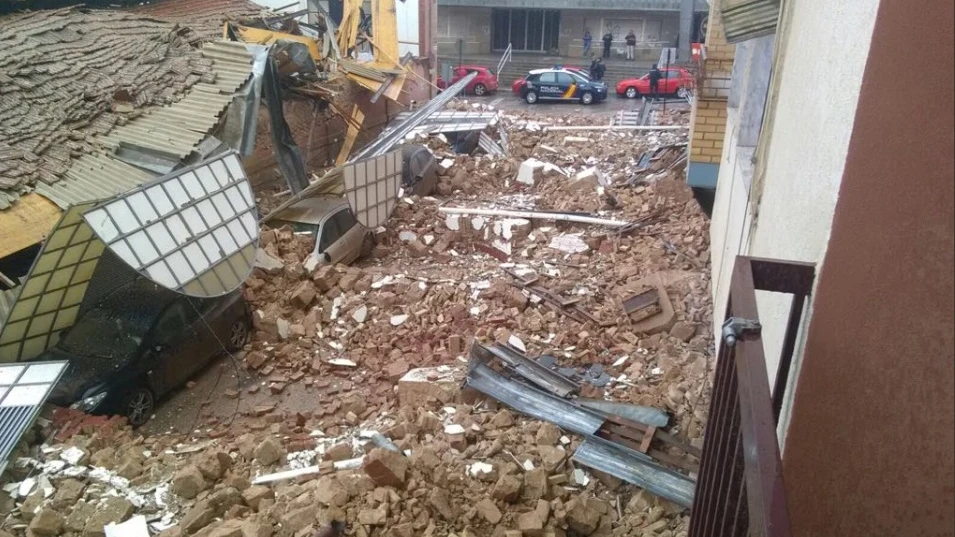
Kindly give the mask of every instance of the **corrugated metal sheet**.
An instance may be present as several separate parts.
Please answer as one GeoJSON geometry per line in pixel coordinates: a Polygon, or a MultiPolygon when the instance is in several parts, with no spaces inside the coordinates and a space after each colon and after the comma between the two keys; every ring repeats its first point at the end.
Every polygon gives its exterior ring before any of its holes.
{"type": "Polygon", "coordinates": [[[576,406],[570,402],[525,384],[507,378],[482,363],[474,363],[473,359],[466,381],[466,385],[507,405],[520,412],[541,420],[550,422],[567,431],[583,435],[593,435],[604,424],[604,419],[599,415],[589,410],[576,406]]]}
{"type": "Polygon", "coordinates": [[[692,506],[696,483],[690,478],[661,466],[646,455],[600,438],[591,436],[586,438],[584,442],[578,447],[573,456],[573,461],[608,474],[645,489],[650,492],[684,507],[692,506]]]}
{"type": "Polygon", "coordinates": [[[153,174],[125,163],[110,155],[101,154],[97,155],[88,154],[76,159],[63,180],[51,185],[37,184],[36,192],[48,198],[62,208],[65,209],[71,205],[92,200],[105,199],[140,185],[154,178],[153,174]]]}
{"type": "Polygon", "coordinates": [[[771,34],[775,32],[780,10],[780,0],[719,0],[719,8],[726,38],[729,43],[735,43],[771,34]]]}
{"type": "Polygon", "coordinates": [[[195,150],[199,143],[218,121],[219,117],[231,101],[234,93],[250,77],[252,58],[242,43],[227,41],[219,41],[205,44],[202,50],[202,57],[212,60],[215,79],[213,83],[196,83],[183,99],[171,105],[148,112],[115,129],[108,135],[101,139],[108,147],[117,148],[121,146],[155,152],[178,159],[183,159],[195,150]]]}
{"type": "Polygon", "coordinates": [[[485,132],[481,132],[479,138],[479,145],[488,155],[495,156],[504,156],[504,151],[499,144],[492,139],[485,132]]]}
{"type": "Polygon", "coordinates": [[[19,442],[25,431],[30,427],[43,404],[69,363],[65,361],[49,361],[29,364],[13,364],[0,366],[0,472],[5,465],[10,454],[19,442]]]}

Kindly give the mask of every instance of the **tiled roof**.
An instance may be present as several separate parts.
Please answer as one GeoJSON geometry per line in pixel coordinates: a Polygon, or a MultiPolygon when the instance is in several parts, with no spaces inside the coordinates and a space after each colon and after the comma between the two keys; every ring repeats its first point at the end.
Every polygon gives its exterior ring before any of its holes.
{"type": "MultiPolygon", "coordinates": [[[[220,41],[204,44],[201,55],[213,61],[209,75],[210,81],[195,84],[180,101],[164,107],[147,107],[142,114],[115,128],[106,136],[99,137],[95,140],[110,150],[122,147],[168,155],[175,160],[183,159],[195,150],[200,142],[215,125],[231,100],[234,93],[251,75],[251,57],[241,43],[220,41]]],[[[77,158],[60,181],[52,184],[37,184],[36,192],[48,198],[64,209],[71,205],[86,201],[108,198],[140,185],[156,176],[123,162],[108,152],[99,152],[77,158]]]]}
{"type": "MultiPolygon", "coordinates": [[[[125,10],[90,10],[77,7],[33,12],[0,17],[0,211],[9,208],[22,195],[33,190],[49,193],[63,189],[55,183],[66,176],[74,160],[85,154],[96,160],[123,141],[181,156],[188,153],[214,125],[232,93],[248,76],[247,57],[239,44],[220,43],[200,52],[200,45],[221,36],[222,21],[256,16],[265,12],[249,0],[162,0],[125,10]],[[117,94],[128,94],[136,109],[131,115],[112,111],[117,94]],[[149,105],[172,105],[154,110],[149,105]]],[[[56,202],[73,198],[60,191],[56,202]]]]}
{"type": "Polygon", "coordinates": [[[240,20],[257,17],[265,13],[265,9],[249,0],[154,0],[150,3],[130,8],[131,12],[168,21],[183,23],[187,25],[205,38],[222,37],[223,22],[227,20],[240,20]]]}
{"type": "Polygon", "coordinates": [[[69,169],[72,159],[92,150],[92,136],[109,132],[122,116],[111,111],[115,93],[121,90],[128,92],[136,106],[170,103],[211,70],[212,60],[204,59],[192,44],[200,38],[189,28],[124,12],[67,8],[58,10],[32,12],[0,18],[0,211],[38,183],[54,183],[69,169]]]}

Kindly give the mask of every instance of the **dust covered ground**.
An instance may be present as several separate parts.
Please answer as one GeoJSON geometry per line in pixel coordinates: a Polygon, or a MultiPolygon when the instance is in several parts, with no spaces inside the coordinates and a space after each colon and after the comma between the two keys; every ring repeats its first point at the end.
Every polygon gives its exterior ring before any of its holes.
{"type": "MultiPolygon", "coordinates": [[[[569,107],[541,107],[530,112],[508,112],[490,131],[504,130],[510,143],[507,157],[455,155],[439,136],[423,140],[437,155],[441,177],[433,196],[403,198],[378,236],[374,254],[352,266],[304,267],[312,242],[285,229],[263,228],[261,247],[278,262],[272,269],[257,268],[243,289],[256,318],[254,334],[242,353],[222,358],[158,408],[153,420],[138,431],[120,426],[85,428],[63,441],[21,448],[0,499],[0,536],[104,535],[103,525],[143,514],[154,532],[164,536],[241,537],[336,535],[379,536],[686,536],[689,518],[686,510],[612,477],[575,465],[571,458],[581,439],[552,425],[522,416],[491,399],[460,389],[471,341],[519,344],[532,357],[550,353],[561,367],[585,371],[599,363],[610,382],[602,386],[584,382],[582,395],[656,407],[671,414],[670,434],[699,448],[705,420],[712,365],[708,222],[685,184],[680,160],[686,132],[547,131],[547,126],[607,124],[608,116],[578,113],[569,107]],[[673,309],[673,320],[649,333],[623,312],[622,300],[656,283],[664,287],[673,309]],[[522,218],[447,214],[441,208],[464,208],[557,211],[633,223],[626,228],[522,218]],[[581,323],[514,284],[518,276],[575,303],[592,318],[581,323]],[[258,476],[312,466],[310,474],[253,485],[258,476]],[[403,450],[398,454],[369,441],[371,431],[379,432],[403,450]],[[421,382],[401,381],[415,368],[432,368],[421,382]],[[542,162],[529,176],[518,171],[527,158],[542,162]],[[657,158],[640,164],[643,153],[660,148],[657,158]],[[344,534],[327,524],[344,522],[344,534]]],[[[263,213],[283,200],[280,184],[257,192],[263,213]]],[[[688,125],[688,111],[670,110],[660,123],[688,125]]]]}

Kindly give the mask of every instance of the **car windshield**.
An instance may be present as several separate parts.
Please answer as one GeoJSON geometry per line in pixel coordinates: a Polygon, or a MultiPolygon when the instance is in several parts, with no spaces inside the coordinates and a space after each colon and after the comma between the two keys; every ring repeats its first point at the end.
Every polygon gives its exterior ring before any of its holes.
{"type": "Polygon", "coordinates": [[[69,353],[84,356],[93,356],[103,358],[130,358],[137,352],[155,317],[155,308],[148,306],[140,308],[135,307],[125,308],[96,308],[85,313],[58,344],[59,348],[69,353]]]}
{"type": "Polygon", "coordinates": [[[272,227],[277,229],[285,226],[289,226],[295,234],[310,234],[314,236],[318,229],[318,225],[284,220],[273,220],[271,224],[272,227]]]}

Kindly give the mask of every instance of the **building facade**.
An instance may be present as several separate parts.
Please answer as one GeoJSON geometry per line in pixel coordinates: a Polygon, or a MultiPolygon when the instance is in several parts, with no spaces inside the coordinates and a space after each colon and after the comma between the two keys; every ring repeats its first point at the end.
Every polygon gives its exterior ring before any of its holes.
{"type": "MultiPolygon", "coordinates": [[[[648,60],[658,58],[660,49],[666,47],[676,47],[679,36],[681,0],[590,0],[581,2],[570,0],[438,0],[438,53],[443,56],[470,56],[499,53],[510,47],[516,52],[582,57],[584,32],[589,30],[593,39],[593,52],[598,55],[602,46],[601,37],[609,31],[613,36],[612,57],[625,57],[625,37],[631,29],[637,38],[638,48],[648,60]]],[[[698,41],[706,24],[707,6],[705,0],[695,0],[693,41],[698,41]]]]}
{"type": "MultiPolygon", "coordinates": [[[[787,386],[771,386],[785,393],[777,430],[792,534],[797,537],[899,535],[950,535],[955,521],[955,454],[955,286],[955,221],[955,161],[952,2],[929,1],[916,8],[883,0],[844,0],[825,2],[781,1],[774,31],[740,37],[724,24],[725,34],[736,35],[732,69],[707,69],[703,77],[715,76],[712,87],[727,90],[714,117],[714,99],[697,98],[689,172],[704,170],[718,179],[711,225],[712,283],[716,323],[723,321],[737,255],[814,263],[816,276],[792,356],[787,386]],[[898,93],[899,74],[910,70],[913,58],[930,67],[926,79],[898,93]],[[909,38],[913,29],[937,39],[931,48],[909,38]],[[706,134],[723,130],[711,148],[706,134]]],[[[778,293],[762,292],[757,299],[770,385],[775,380],[792,300],[778,293]]],[[[724,6],[734,0],[713,0],[710,19],[715,22],[724,6]]]]}
{"type": "Polygon", "coordinates": [[[700,63],[701,79],[691,116],[693,135],[690,142],[690,152],[688,160],[687,182],[692,188],[715,189],[718,177],[727,120],[727,107],[730,91],[730,82],[734,65],[735,45],[727,43],[719,10],[711,9],[707,19],[705,42],[705,54],[700,63]]]}

